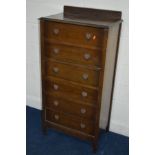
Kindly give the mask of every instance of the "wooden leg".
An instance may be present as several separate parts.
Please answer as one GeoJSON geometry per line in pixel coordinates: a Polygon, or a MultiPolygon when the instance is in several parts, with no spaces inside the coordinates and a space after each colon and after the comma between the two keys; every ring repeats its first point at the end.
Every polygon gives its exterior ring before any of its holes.
{"type": "Polygon", "coordinates": [[[97,142],[95,140],[92,145],[93,148],[93,152],[96,153],[97,151],[97,142]]]}
{"type": "Polygon", "coordinates": [[[45,119],[45,113],[43,109],[41,112],[42,128],[42,131],[44,135],[47,135],[47,127],[44,121],[45,119]]]}

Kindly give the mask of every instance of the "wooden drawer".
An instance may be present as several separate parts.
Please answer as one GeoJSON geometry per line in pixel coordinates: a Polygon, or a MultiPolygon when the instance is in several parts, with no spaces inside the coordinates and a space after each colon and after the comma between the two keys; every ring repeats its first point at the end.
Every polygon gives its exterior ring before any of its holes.
{"type": "Polygon", "coordinates": [[[65,80],[53,78],[46,78],[45,81],[45,90],[50,93],[52,93],[53,96],[62,97],[67,99],[71,99],[88,103],[89,104],[96,105],[97,101],[98,91],[95,89],[90,88],[81,86],[77,84],[73,84],[70,82],[68,82],[65,80]]]}
{"type": "Polygon", "coordinates": [[[67,46],[59,44],[46,43],[45,46],[45,53],[47,57],[57,59],[61,61],[69,62],[79,64],[88,65],[97,66],[101,66],[101,50],[95,50],[83,48],[71,46],[67,46]]]}
{"type": "Polygon", "coordinates": [[[89,134],[92,134],[90,135],[94,134],[94,123],[90,121],[84,120],[86,119],[81,119],[77,117],[69,115],[59,112],[54,111],[52,110],[46,109],[46,120],[51,122],[55,122],[54,123],[62,125],[67,127],[70,128],[81,131],[82,132],[89,134]]]}
{"type": "Polygon", "coordinates": [[[62,111],[62,112],[70,114],[79,116],[83,118],[87,118],[88,119],[93,120],[95,119],[94,114],[95,116],[95,107],[93,106],[88,105],[84,104],[80,104],[80,103],[73,101],[64,99],[57,97],[47,94],[46,93],[45,99],[45,103],[46,107],[51,108],[49,109],[53,109],[57,111],[62,111]]]}
{"type": "Polygon", "coordinates": [[[64,43],[64,42],[72,44],[79,46],[84,45],[82,46],[89,47],[103,47],[103,41],[104,33],[104,29],[100,28],[95,28],[86,26],[82,26],[70,24],[61,23],[57,22],[47,22],[46,20],[44,27],[45,27],[44,31],[45,30],[44,34],[46,38],[52,40],[50,41],[60,42],[64,43]]]}
{"type": "Polygon", "coordinates": [[[99,71],[84,68],[75,66],[73,65],[66,64],[55,62],[56,61],[47,60],[45,65],[46,75],[51,76],[52,76],[65,79],[66,80],[72,81],[80,83],[87,85],[89,85],[98,86],[99,76],[99,71]]]}

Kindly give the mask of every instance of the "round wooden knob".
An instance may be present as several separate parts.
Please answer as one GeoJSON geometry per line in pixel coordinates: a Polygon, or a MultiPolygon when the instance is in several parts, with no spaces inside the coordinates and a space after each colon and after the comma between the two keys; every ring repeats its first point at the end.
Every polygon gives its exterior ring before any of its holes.
{"type": "Polygon", "coordinates": [[[53,33],[56,35],[60,34],[59,33],[59,29],[58,28],[54,28],[56,29],[53,29],[53,33]]]}
{"type": "Polygon", "coordinates": [[[84,73],[83,75],[83,79],[86,80],[88,79],[88,74],[84,73]]]}
{"type": "Polygon", "coordinates": [[[85,37],[86,37],[87,40],[90,40],[92,36],[91,33],[86,33],[85,37]]]}
{"type": "Polygon", "coordinates": [[[53,51],[56,55],[57,54],[59,53],[59,49],[58,48],[54,48],[53,51]]]}
{"type": "Polygon", "coordinates": [[[53,68],[53,72],[58,73],[59,72],[59,68],[55,67],[53,68]]]}
{"type": "Polygon", "coordinates": [[[81,122],[80,126],[82,129],[86,127],[86,125],[82,123],[81,122]]]}
{"type": "Polygon", "coordinates": [[[54,106],[58,106],[59,104],[60,103],[56,100],[53,102],[54,106]]]}
{"type": "Polygon", "coordinates": [[[82,91],[81,95],[84,97],[87,97],[87,92],[83,91],[82,91]]]}
{"type": "Polygon", "coordinates": [[[58,90],[59,86],[56,84],[53,85],[54,90],[58,90]]]}
{"type": "Polygon", "coordinates": [[[59,115],[54,115],[55,120],[59,120],[59,115]]]}
{"type": "Polygon", "coordinates": [[[84,55],[84,59],[87,60],[89,60],[91,56],[89,53],[85,53],[84,55]]]}
{"type": "Polygon", "coordinates": [[[81,109],[81,113],[84,114],[86,113],[86,109],[82,108],[81,109]]]}

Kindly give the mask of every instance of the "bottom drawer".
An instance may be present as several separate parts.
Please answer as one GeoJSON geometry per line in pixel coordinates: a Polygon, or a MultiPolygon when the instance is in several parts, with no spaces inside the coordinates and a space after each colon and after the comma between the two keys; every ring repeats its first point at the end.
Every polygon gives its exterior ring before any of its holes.
{"type": "Polygon", "coordinates": [[[69,128],[75,129],[88,134],[93,135],[94,135],[94,123],[90,121],[83,119],[81,119],[77,117],[73,116],[58,112],[52,110],[46,109],[46,120],[52,122],[62,125],[69,128]]]}

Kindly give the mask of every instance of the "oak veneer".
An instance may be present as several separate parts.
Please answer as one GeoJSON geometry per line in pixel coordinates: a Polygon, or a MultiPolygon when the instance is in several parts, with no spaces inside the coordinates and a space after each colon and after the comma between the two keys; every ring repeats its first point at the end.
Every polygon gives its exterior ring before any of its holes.
{"type": "Polygon", "coordinates": [[[75,116],[85,118],[87,119],[94,120],[94,116],[96,111],[95,110],[95,106],[94,106],[90,104],[85,104],[85,102],[81,103],[76,101],[77,100],[69,100],[61,97],[57,97],[47,93],[46,97],[46,101],[45,103],[47,108],[57,110],[55,111],[59,111],[73,115],[77,115],[75,116]]]}
{"type": "Polygon", "coordinates": [[[110,115],[113,92],[114,82],[116,68],[119,40],[122,20],[121,19],[121,11],[102,10],[87,8],[83,8],[67,6],[64,6],[64,13],[40,18],[41,54],[41,65],[42,87],[42,103],[43,107],[42,114],[42,119],[43,131],[46,132],[47,128],[54,128],[67,134],[72,135],[87,140],[92,140],[94,152],[97,148],[97,143],[99,136],[99,126],[101,105],[102,107],[103,105],[101,113],[104,121],[102,125],[107,131],[109,127],[110,115]]]}
{"type": "Polygon", "coordinates": [[[69,64],[60,63],[55,61],[54,61],[49,60],[45,62],[46,74],[47,76],[51,76],[61,78],[67,80],[76,82],[85,84],[94,86],[98,86],[99,72],[98,70],[93,70],[80,67],[76,67],[69,64]]]}
{"type": "Polygon", "coordinates": [[[87,87],[87,85],[79,85],[75,83],[71,82],[69,82],[66,80],[55,78],[48,77],[43,81],[45,84],[46,89],[45,91],[49,92],[55,96],[61,96],[67,99],[67,98],[75,100],[77,100],[85,102],[89,102],[91,104],[96,104],[97,102],[98,92],[97,88],[91,87],[87,87]],[[82,94],[84,91],[86,95],[82,95],[82,94]]]}
{"type": "Polygon", "coordinates": [[[80,44],[80,45],[84,45],[89,48],[90,47],[102,47],[102,41],[104,37],[104,30],[100,28],[97,29],[92,27],[85,26],[85,27],[77,25],[64,23],[63,24],[59,22],[47,22],[46,20],[44,24],[45,28],[45,37],[48,39],[53,40],[57,42],[67,42],[77,46],[80,44]]]}
{"type": "Polygon", "coordinates": [[[94,66],[101,67],[101,50],[97,49],[93,49],[83,48],[75,46],[72,46],[62,45],[62,43],[57,43],[57,44],[49,42],[46,42],[45,49],[47,59],[48,58],[52,58],[56,60],[60,60],[62,62],[66,62],[78,64],[83,65],[90,66],[94,66]]]}
{"type": "Polygon", "coordinates": [[[94,122],[90,120],[89,121],[81,117],[82,118],[77,117],[73,115],[70,115],[59,111],[49,110],[47,107],[46,114],[46,120],[49,121],[59,124],[63,126],[66,126],[73,129],[78,130],[87,134],[92,135],[94,134],[94,122]]]}

